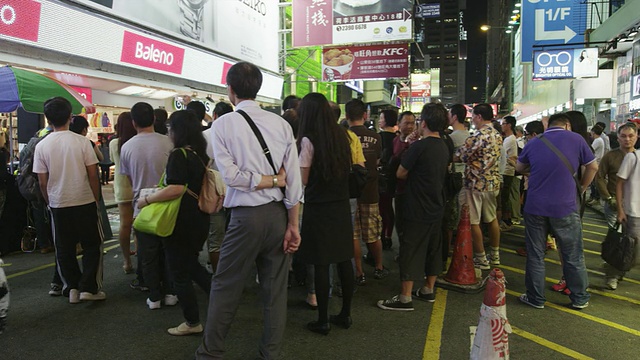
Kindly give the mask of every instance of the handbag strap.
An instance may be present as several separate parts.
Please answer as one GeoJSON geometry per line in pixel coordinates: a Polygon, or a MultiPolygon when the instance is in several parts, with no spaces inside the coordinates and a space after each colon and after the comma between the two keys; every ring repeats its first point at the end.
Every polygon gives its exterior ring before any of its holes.
{"type": "Polygon", "coordinates": [[[269,149],[260,131],[255,123],[247,113],[242,110],[237,110],[236,112],[243,116],[251,128],[258,140],[262,149],[263,153],[266,157],[275,174],[279,174],[275,166],[269,149]]]}
{"type": "Polygon", "coordinates": [[[553,151],[556,155],[563,163],[572,175],[572,177],[574,180],[579,194],[581,194],[581,186],[579,182],[577,177],[577,173],[572,166],[568,160],[562,152],[545,137],[543,133],[537,136],[549,149],[553,151]]]}

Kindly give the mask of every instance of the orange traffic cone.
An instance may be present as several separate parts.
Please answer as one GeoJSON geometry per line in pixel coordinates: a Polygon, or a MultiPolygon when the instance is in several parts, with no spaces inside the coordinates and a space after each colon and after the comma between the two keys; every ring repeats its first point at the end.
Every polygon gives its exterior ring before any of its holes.
{"type": "Polygon", "coordinates": [[[472,360],[486,360],[509,359],[509,355],[508,334],[512,331],[506,315],[506,290],[505,286],[506,280],[503,273],[500,269],[493,269],[490,274],[487,283],[483,303],[481,306],[480,317],[474,340],[470,358],[472,360]]]}
{"type": "Polygon", "coordinates": [[[438,277],[435,285],[448,289],[469,293],[476,293],[481,291],[484,287],[484,283],[481,278],[477,273],[473,261],[473,251],[469,215],[468,205],[464,204],[461,209],[461,213],[455,244],[451,261],[447,274],[443,277],[438,277]]]}

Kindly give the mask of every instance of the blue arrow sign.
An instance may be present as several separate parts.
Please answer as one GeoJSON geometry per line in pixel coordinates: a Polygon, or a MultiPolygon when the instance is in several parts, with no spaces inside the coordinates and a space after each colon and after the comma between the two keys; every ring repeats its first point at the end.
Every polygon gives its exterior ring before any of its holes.
{"type": "Polygon", "coordinates": [[[531,62],[534,48],[534,45],[555,45],[562,44],[569,48],[583,46],[584,38],[584,34],[586,29],[587,11],[587,2],[580,0],[524,0],[523,4],[521,21],[522,29],[522,62],[531,62]],[[575,47],[570,45],[575,43],[575,47]]]}

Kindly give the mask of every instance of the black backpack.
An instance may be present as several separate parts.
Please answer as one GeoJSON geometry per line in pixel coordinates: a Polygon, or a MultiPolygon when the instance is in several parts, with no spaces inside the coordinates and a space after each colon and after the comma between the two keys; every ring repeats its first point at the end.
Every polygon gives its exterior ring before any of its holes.
{"type": "Polygon", "coordinates": [[[43,198],[41,193],[37,174],[33,173],[33,164],[36,145],[50,133],[48,133],[41,137],[33,137],[19,154],[20,158],[19,173],[16,179],[19,191],[24,198],[28,201],[41,201],[43,198]]]}

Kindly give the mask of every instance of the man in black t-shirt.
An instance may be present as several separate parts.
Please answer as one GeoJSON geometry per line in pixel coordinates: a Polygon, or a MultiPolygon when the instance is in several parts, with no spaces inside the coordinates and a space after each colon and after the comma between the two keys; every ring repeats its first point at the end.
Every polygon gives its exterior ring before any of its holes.
{"type": "Polygon", "coordinates": [[[406,179],[406,198],[404,202],[404,236],[400,241],[399,265],[402,289],[400,294],[389,299],[377,301],[378,307],[385,310],[408,311],[413,310],[412,295],[419,299],[430,302],[435,302],[434,288],[436,277],[443,269],[441,225],[445,207],[444,185],[447,168],[450,162],[450,150],[440,135],[447,123],[447,111],[442,104],[429,103],[422,108],[420,128],[422,139],[411,145],[404,156],[396,174],[399,179],[406,179]],[[422,287],[413,292],[413,282],[424,280],[425,274],[427,278],[422,287]]]}
{"type": "Polygon", "coordinates": [[[368,129],[364,125],[367,117],[365,104],[361,100],[353,99],[345,104],[345,112],[350,128],[358,137],[361,143],[369,178],[363,190],[361,197],[357,199],[357,206],[354,221],[354,255],[356,267],[356,284],[365,285],[365,277],[362,267],[360,241],[364,241],[375,262],[374,279],[384,279],[389,273],[382,263],[382,243],[380,238],[382,225],[382,219],[379,213],[378,171],[377,167],[382,151],[382,141],[380,135],[368,129]]]}

